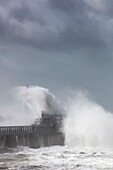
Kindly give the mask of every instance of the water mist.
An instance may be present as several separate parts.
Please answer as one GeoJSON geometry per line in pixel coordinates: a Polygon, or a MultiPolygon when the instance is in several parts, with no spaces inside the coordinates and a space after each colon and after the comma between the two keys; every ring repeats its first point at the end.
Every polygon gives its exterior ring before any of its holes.
{"type": "Polygon", "coordinates": [[[59,100],[57,100],[55,96],[47,89],[42,87],[37,86],[33,86],[25,87],[27,86],[23,86],[19,87],[16,87],[11,90],[10,95],[10,100],[6,108],[6,104],[3,105],[5,106],[0,107],[0,121],[1,125],[23,125],[28,125],[33,124],[36,118],[40,118],[41,116],[42,111],[44,111],[47,113],[53,114],[56,113],[62,113],[64,110],[59,100]]]}
{"type": "Polygon", "coordinates": [[[76,96],[71,98],[70,102],[68,102],[67,111],[67,116],[64,123],[64,131],[66,135],[65,144],[71,146],[81,146],[85,147],[94,146],[109,147],[113,146],[113,114],[107,111],[101,106],[97,104],[91,100],[88,99],[85,95],[81,93],[78,93],[75,95],[76,96]]]}

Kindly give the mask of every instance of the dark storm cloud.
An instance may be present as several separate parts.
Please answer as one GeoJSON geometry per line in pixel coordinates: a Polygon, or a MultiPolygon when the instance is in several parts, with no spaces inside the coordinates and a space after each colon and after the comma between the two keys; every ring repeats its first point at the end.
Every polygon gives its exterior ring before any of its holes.
{"type": "Polygon", "coordinates": [[[28,20],[33,21],[34,21],[34,19],[31,12],[30,11],[29,6],[26,4],[27,5],[23,4],[22,6],[22,4],[18,7],[16,7],[13,9],[12,10],[10,13],[10,17],[14,18],[20,22],[24,22],[28,20]]]}
{"type": "MultiPolygon", "coordinates": [[[[93,48],[104,48],[106,44],[106,38],[104,38],[105,32],[107,28],[105,26],[103,22],[92,9],[93,8],[88,7],[92,4],[86,2],[82,0],[81,1],[75,0],[54,0],[42,1],[38,0],[38,1],[34,0],[30,1],[21,1],[23,0],[18,1],[9,0],[7,7],[4,1],[1,1],[0,16],[0,36],[2,41],[7,41],[21,43],[28,45],[30,45],[35,48],[50,50],[58,49],[61,50],[66,50],[75,49],[80,47],[85,48],[89,46],[93,48]]],[[[109,40],[109,33],[107,37],[109,40]]]]}
{"type": "MultiPolygon", "coordinates": [[[[109,1],[95,0],[92,1],[88,0],[80,0],[82,1],[74,0],[69,0],[63,1],[65,0],[59,1],[61,0],[55,1],[57,0],[51,0],[51,5],[54,9],[56,13],[60,11],[61,15],[64,14],[66,18],[66,26],[63,32],[62,31],[60,42],[63,40],[64,42],[64,46],[67,42],[68,48],[70,45],[73,49],[73,47],[77,48],[81,46],[83,48],[87,46],[97,48],[97,49],[103,47],[104,49],[107,43],[113,41],[112,37],[111,39],[110,37],[112,33],[113,35],[113,31],[108,30],[112,25],[111,17],[113,12],[113,1],[109,1]]],[[[65,23],[65,19],[64,17],[64,21],[65,23]]]]}
{"type": "MultiPolygon", "coordinates": [[[[75,9],[76,6],[77,6],[77,2],[79,4],[84,2],[82,1],[78,1],[78,2],[75,0],[76,1],[70,0],[61,0],[63,1],[59,0],[55,1],[57,0],[48,0],[48,2],[51,6],[53,8],[59,10],[63,12],[71,12],[72,13],[75,9]],[[74,4],[76,3],[76,5],[74,4]]],[[[82,6],[79,8],[83,8],[83,4],[82,6]]]]}

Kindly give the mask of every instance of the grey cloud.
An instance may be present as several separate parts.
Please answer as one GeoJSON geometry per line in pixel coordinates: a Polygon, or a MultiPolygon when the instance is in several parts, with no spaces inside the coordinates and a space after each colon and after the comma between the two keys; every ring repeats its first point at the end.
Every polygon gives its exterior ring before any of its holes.
{"type": "MultiPolygon", "coordinates": [[[[76,4],[75,6],[76,1],[70,0],[61,0],[63,1],[57,0],[58,1],[54,0],[48,0],[48,2],[52,8],[56,9],[60,11],[60,10],[64,12],[71,12],[72,13],[75,9],[75,8],[76,4]]],[[[80,1],[79,2],[80,4],[80,1]]]]}
{"type": "MultiPolygon", "coordinates": [[[[32,4],[29,0],[29,3],[26,2],[28,1],[20,1],[20,4],[16,6],[14,6],[11,10],[9,14],[9,17],[13,18],[19,22],[26,22],[28,21],[32,23],[33,22],[37,22],[37,24],[43,25],[46,23],[39,17],[41,16],[39,16],[37,11],[34,11],[33,7],[35,6],[31,6],[32,4]]],[[[35,2],[37,1],[34,1],[36,6],[39,4],[35,2]]]]}
{"type": "Polygon", "coordinates": [[[33,17],[31,12],[30,11],[29,6],[27,4],[26,2],[26,4],[22,4],[18,7],[16,7],[13,9],[11,11],[9,16],[13,18],[14,18],[20,22],[25,22],[26,20],[30,21],[34,21],[34,17],[33,17]]]}
{"type": "Polygon", "coordinates": [[[108,1],[104,0],[91,0],[93,1],[88,0],[84,0],[85,4],[86,3],[91,7],[96,10],[96,12],[102,15],[102,16],[112,18],[113,16],[113,1],[111,0],[108,1]]]}
{"type": "MultiPolygon", "coordinates": [[[[25,1],[19,0],[17,4],[12,6],[11,3],[13,1],[9,0],[8,7],[6,18],[1,13],[0,20],[0,36],[2,40],[5,40],[24,44],[29,45],[35,48],[50,50],[56,50],[54,49],[64,50],[64,48],[68,50],[78,48],[78,46],[84,47],[90,45],[95,48],[104,47],[106,43],[106,39],[102,38],[104,37],[105,27],[101,20],[93,14],[93,17],[88,16],[92,11],[84,1],[77,1],[79,0],[74,1],[70,0],[70,1],[65,0],[59,1],[54,0],[42,1],[25,1]]],[[[5,3],[1,5],[5,13],[5,8],[6,4],[5,3]]]]}

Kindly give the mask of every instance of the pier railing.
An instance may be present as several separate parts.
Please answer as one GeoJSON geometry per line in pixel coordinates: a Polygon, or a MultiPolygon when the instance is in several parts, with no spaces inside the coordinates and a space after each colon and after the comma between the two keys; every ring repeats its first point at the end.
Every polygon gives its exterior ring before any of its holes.
{"type": "Polygon", "coordinates": [[[51,131],[55,130],[48,127],[44,128],[45,127],[41,127],[37,125],[32,126],[34,125],[31,126],[1,126],[0,129],[0,137],[1,135],[14,134],[20,134],[35,133],[41,133],[45,131],[49,131],[47,132],[51,131]]]}

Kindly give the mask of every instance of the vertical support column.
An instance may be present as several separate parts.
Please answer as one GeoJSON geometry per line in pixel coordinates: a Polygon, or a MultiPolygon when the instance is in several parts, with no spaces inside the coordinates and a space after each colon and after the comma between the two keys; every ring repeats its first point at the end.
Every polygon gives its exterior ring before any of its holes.
{"type": "Polygon", "coordinates": [[[5,136],[4,147],[16,147],[17,146],[17,142],[16,137],[15,135],[7,135],[5,136]]]}

